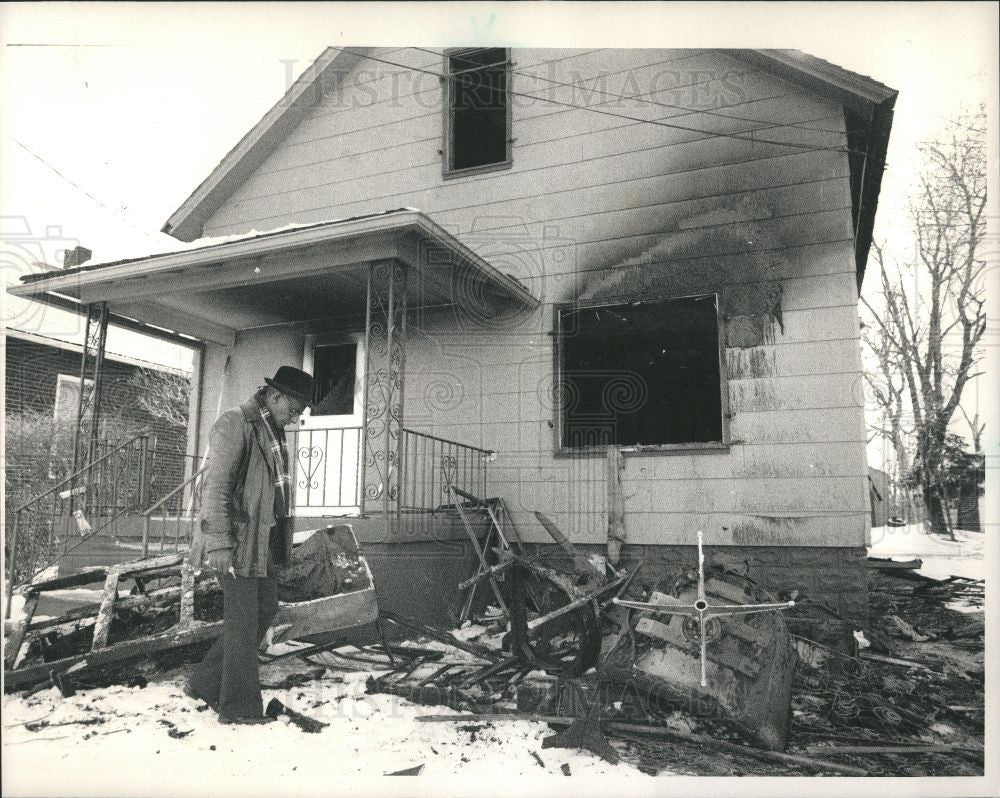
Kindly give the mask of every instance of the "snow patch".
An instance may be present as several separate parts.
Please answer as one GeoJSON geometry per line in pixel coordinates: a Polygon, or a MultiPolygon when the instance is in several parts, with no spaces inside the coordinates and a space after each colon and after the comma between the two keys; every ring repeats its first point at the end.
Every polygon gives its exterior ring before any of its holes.
{"type": "Polygon", "coordinates": [[[919,573],[930,578],[943,579],[953,576],[982,580],[986,579],[987,563],[985,553],[985,534],[976,531],[956,530],[955,541],[928,531],[924,524],[918,523],[900,527],[874,527],[871,532],[870,556],[902,560],[917,558],[923,560],[919,573]]]}

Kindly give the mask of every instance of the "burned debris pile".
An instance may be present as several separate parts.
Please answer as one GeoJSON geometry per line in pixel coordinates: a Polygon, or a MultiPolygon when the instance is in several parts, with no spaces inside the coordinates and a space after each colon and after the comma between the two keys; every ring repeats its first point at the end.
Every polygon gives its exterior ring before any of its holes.
{"type": "MultiPolygon", "coordinates": [[[[823,612],[832,624],[851,625],[831,608],[797,593],[776,601],[749,576],[702,555],[670,579],[649,577],[579,554],[546,516],[537,516],[571,563],[563,570],[527,552],[499,499],[488,503],[454,490],[452,498],[465,521],[475,511],[489,515],[490,534],[478,539],[467,524],[478,560],[473,574],[460,587],[466,591],[458,627],[448,631],[376,607],[372,576],[349,527],[324,530],[296,547],[295,562],[282,586],[283,607],[261,661],[294,660],[306,666],[270,689],[298,687],[336,671],[367,672],[366,692],[398,696],[424,706],[447,708],[447,713],[419,717],[422,722],[458,723],[485,736],[496,722],[520,719],[546,722],[552,730],[542,748],[577,747],[611,762],[625,761],[646,772],[734,775],[978,775],[983,773],[984,696],[982,582],[964,579],[932,580],[917,573],[920,562],[869,561],[871,624],[840,636],[853,645],[834,645],[809,637],[810,624],[823,612]],[[336,632],[364,626],[379,630],[379,643],[346,645],[336,632]]],[[[32,691],[55,684],[67,696],[77,686],[134,681],[183,659],[218,634],[219,595],[212,579],[196,576],[175,556],[119,566],[88,578],[106,583],[101,603],[54,619],[32,621],[32,599],[49,585],[36,585],[27,593],[26,612],[12,630],[6,665],[8,690],[32,691]],[[118,582],[127,577],[134,581],[133,595],[117,597],[118,582]]],[[[274,699],[266,710],[310,733],[322,733],[325,726],[274,699]]]]}
{"type": "MultiPolygon", "coordinates": [[[[215,577],[206,572],[196,573],[180,552],[29,584],[23,593],[24,602],[19,618],[12,623],[5,651],[5,691],[41,689],[55,684],[63,693],[73,691],[73,685],[101,686],[132,678],[138,673],[151,673],[197,658],[222,631],[223,594],[215,577]],[[101,583],[100,600],[74,609],[60,616],[35,619],[34,613],[42,596],[48,592],[101,583]]],[[[372,576],[349,525],[313,530],[293,551],[291,564],[279,574],[279,595],[284,601],[269,632],[269,642],[350,628],[376,620],[377,614],[372,576]]]]}

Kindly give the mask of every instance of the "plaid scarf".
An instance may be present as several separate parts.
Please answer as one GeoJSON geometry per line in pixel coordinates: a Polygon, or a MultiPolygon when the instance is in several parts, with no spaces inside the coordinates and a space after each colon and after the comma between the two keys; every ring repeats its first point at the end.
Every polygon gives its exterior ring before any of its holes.
{"type": "Polygon", "coordinates": [[[269,443],[269,448],[275,467],[275,476],[274,487],[279,490],[282,504],[283,516],[287,516],[290,508],[290,497],[291,479],[288,467],[288,453],[284,431],[277,426],[264,400],[266,389],[261,389],[254,397],[260,414],[263,420],[269,443]]]}

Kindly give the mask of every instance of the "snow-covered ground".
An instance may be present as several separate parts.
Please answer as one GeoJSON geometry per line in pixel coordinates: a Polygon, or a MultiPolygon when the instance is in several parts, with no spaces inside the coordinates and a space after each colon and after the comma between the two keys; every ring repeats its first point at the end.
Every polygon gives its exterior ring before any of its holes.
{"type": "MultiPolygon", "coordinates": [[[[584,751],[541,748],[542,740],[555,732],[543,723],[520,721],[418,722],[420,715],[454,714],[449,708],[421,706],[391,695],[365,695],[365,680],[370,673],[328,671],[323,679],[286,690],[265,690],[264,703],[273,698],[330,726],[310,735],[285,722],[239,727],[221,725],[212,711],[182,694],[184,674],[176,671],[137,689],[121,686],[82,691],[65,699],[53,688],[26,699],[6,695],[3,705],[3,795],[112,795],[283,796],[403,793],[413,795],[427,778],[460,779],[465,788],[450,794],[512,795],[512,780],[548,783],[541,794],[567,789],[563,765],[581,787],[595,776],[639,787],[655,780],[627,764],[612,765],[584,751]],[[424,764],[420,779],[403,786],[383,775],[424,764]],[[61,725],[70,721],[90,721],[89,725],[61,725]],[[32,722],[46,725],[29,730],[32,722]]],[[[292,672],[311,669],[296,659],[262,667],[262,681],[273,685],[292,672]]]]}
{"type": "Polygon", "coordinates": [[[955,532],[956,542],[929,532],[923,523],[898,527],[876,527],[871,530],[870,556],[903,560],[918,558],[923,561],[919,573],[935,579],[945,579],[952,575],[976,579],[986,579],[987,565],[984,534],[980,532],[959,530],[955,532]]]}

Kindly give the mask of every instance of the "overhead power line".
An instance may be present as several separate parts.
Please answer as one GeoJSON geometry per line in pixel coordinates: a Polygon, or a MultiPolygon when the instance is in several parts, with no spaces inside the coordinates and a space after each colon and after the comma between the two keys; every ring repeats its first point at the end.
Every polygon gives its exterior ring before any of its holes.
{"type": "MultiPolygon", "coordinates": [[[[506,95],[523,97],[565,107],[611,117],[704,135],[711,138],[728,138],[762,144],[769,144],[816,152],[835,152],[863,154],[865,153],[840,146],[834,147],[824,147],[762,138],[752,135],[752,130],[739,133],[730,133],[714,131],[657,120],[651,120],[613,112],[516,91],[509,89],[495,89],[491,87],[480,87],[492,91],[501,91],[506,95]]],[[[359,58],[429,75],[440,80],[448,80],[450,76],[431,70],[387,60],[343,48],[331,47],[334,49],[349,53],[359,58]]],[[[458,78],[465,84],[464,78],[458,78]]]]}
{"type": "Polygon", "coordinates": [[[36,153],[12,135],[6,134],[8,138],[64,181],[82,193],[99,206],[139,233],[154,241],[160,240],[138,227],[127,219],[114,209],[110,207],[78,184],[42,157],[36,153]]]}
{"type": "MultiPolygon", "coordinates": [[[[632,96],[619,94],[598,89],[587,89],[578,83],[565,82],[518,70],[510,69],[511,74],[568,88],[580,88],[615,99],[630,100],[656,106],[697,114],[701,114],[750,123],[788,128],[792,127],[814,132],[842,134],[844,130],[813,127],[807,127],[799,123],[776,123],[770,120],[764,120],[724,113],[707,109],[700,109],[648,99],[638,95],[632,96]]],[[[477,71],[484,68],[504,65],[506,61],[502,61],[448,73],[452,76],[477,71]]],[[[413,46],[412,49],[434,55],[445,56],[443,52],[413,46]]],[[[448,57],[473,63],[456,54],[448,57]]],[[[682,85],[673,88],[684,88],[682,85]]],[[[478,52],[482,50],[469,51],[478,52]]]]}

